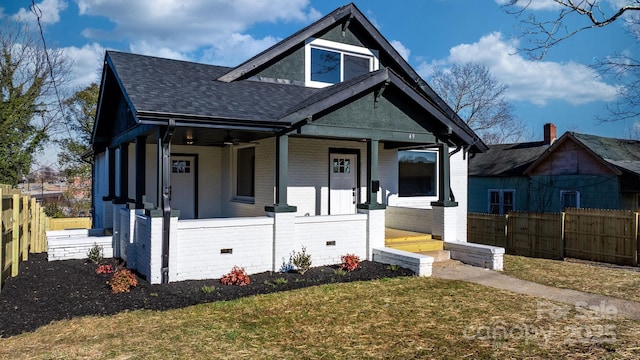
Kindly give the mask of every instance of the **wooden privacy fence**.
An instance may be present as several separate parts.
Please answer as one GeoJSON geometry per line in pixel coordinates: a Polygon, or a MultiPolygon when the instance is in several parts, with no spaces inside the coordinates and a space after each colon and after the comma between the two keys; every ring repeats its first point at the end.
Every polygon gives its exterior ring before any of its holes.
{"type": "Polygon", "coordinates": [[[537,213],[511,212],[507,215],[493,215],[468,213],[468,240],[471,242],[504,247],[508,254],[557,259],[567,257],[625,265],[638,265],[639,238],[638,233],[638,213],[626,210],[568,209],[563,213],[537,213]]]}
{"type": "Polygon", "coordinates": [[[91,218],[72,218],[52,219],[47,217],[41,205],[28,194],[23,194],[20,190],[14,189],[10,186],[0,184],[0,217],[1,227],[0,250],[0,291],[5,280],[9,277],[18,276],[20,262],[27,260],[29,253],[41,253],[47,251],[46,230],[54,230],[70,228],[91,228],[91,218]]]}
{"type": "Polygon", "coordinates": [[[15,190],[6,185],[0,185],[0,205],[2,236],[0,240],[0,291],[6,278],[18,275],[20,261],[27,261],[29,253],[47,252],[45,231],[46,225],[46,217],[42,208],[36,201],[27,194],[22,194],[20,190],[15,190]]]}

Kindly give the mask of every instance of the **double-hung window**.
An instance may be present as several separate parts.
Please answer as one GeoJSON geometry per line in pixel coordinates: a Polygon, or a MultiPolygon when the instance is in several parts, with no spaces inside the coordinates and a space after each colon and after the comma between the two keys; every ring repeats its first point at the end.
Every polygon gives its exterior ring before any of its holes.
{"type": "Polygon", "coordinates": [[[561,206],[563,210],[567,208],[580,208],[580,192],[578,191],[561,190],[560,192],[561,200],[561,206]]]}
{"type": "Polygon", "coordinates": [[[497,189],[495,190],[489,190],[489,213],[494,214],[506,214],[510,211],[515,210],[515,190],[509,189],[497,189]]]}
{"type": "Polygon", "coordinates": [[[307,86],[314,87],[325,87],[342,82],[378,69],[379,65],[377,54],[372,50],[362,47],[320,39],[313,39],[306,44],[305,49],[305,82],[307,86]]]}

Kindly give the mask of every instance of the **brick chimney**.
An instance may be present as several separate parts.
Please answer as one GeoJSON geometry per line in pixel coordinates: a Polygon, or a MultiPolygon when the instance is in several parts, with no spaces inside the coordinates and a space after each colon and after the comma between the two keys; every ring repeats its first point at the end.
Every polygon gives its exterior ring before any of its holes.
{"type": "Polygon", "coordinates": [[[556,139],[556,126],[552,123],[548,123],[544,125],[544,144],[547,145],[551,145],[556,139]]]}

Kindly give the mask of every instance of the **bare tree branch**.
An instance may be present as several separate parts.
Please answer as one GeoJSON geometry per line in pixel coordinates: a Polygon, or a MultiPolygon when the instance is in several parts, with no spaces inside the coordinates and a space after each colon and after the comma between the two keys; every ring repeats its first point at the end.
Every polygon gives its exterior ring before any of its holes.
{"type": "Polygon", "coordinates": [[[462,65],[455,64],[446,71],[438,69],[433,73],[430,83],[434,89],[465,122],[488,144],[519,141],[525,133],[525,126],[514,114],[512,105],[506,101],[505,96],[508,89],[506,85],[497,82],[486,67],[478,64],[469,63],[462,65]]]}

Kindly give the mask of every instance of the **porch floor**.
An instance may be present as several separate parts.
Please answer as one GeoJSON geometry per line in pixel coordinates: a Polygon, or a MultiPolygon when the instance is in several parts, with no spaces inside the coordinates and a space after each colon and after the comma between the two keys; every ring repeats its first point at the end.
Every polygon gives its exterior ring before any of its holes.
{"type": "Polygon", "coordinates": [[[443,241],[433,239],[430,234],[401,230],[392,228],[385,228],[385,246],[394,249],[417,253],[423,253],[430,255],[432,255],[427,253],[443,250],[443,241]]]}

